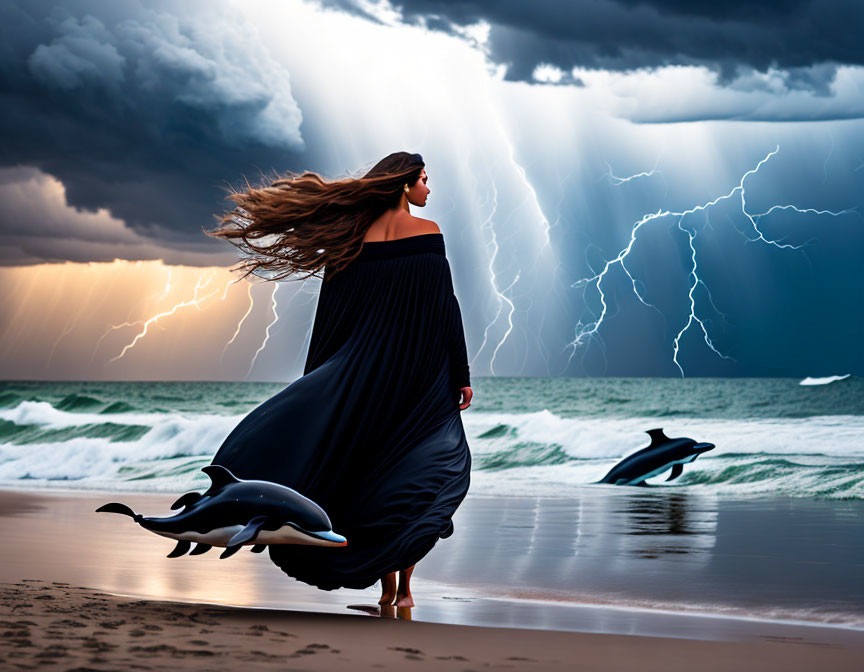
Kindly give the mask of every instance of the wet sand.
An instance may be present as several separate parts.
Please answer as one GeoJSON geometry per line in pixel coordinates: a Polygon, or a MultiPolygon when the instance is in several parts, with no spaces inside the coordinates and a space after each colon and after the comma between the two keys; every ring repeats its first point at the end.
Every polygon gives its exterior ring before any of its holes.
{"type": "Polygon", "coordinates": [[[72,671],[128,669],[153,670],[205,669],[210,670],[282,670],[389,669],[470,670],[481,669],[534,670],[629,670],[651,671],[757,669],[765,671],[821,670],[859,670],[863,649],[850,645],[807,642],[794,638],[768,637],[759,642],[711,642],[664,638],[462,626],[264,609],[248,609],[121,598],[82,587],[36,581],[0,584],[0,663],[6,669],[32,669],[49,665],[72,671]]]}
{"type": "MultiPolygon", "coordinates": [[[[10,669],[24,669],[52,659],[63,668],[122,669],[184,667],[224,669],[238,666],[289,669],[402,669],[408,661],[432,669],[628,669],[725,669],[758,660],[758,669],[859,669],[864,647],[864,632],[855,628],[783,622],[687,612],[693,596],[673,610],[633,608],[654,597],[629,588],[638,569],[646,581],[679,580],[699,588],[735,575],[717,551],[726,538],[710,514],[693,512],[694,504],[663,499],[647,500],[625,496],[593,497],[593,514],[587,501],[532,500],[468,498],[458,513],[455,536],[440,542],[414,573],[415,608],[373,617],[378,589],[320,591],[285,576],[265,557],[243,552],[222,561],[212,552],[200,557],[164,558],[174,544],[142,530],[125,517],[93,512],[106,501],[122,501],[145,514],[167,514],[173,495],[0,490],[0,579],[2,592],[1,657],[10,669]],[[582,593],[582,582],[601,587],[618,576],[620,592],[582,593]],[[609,520],[634,519],[629,536],[609,520]],[[581,520],[574,521],[574,511],[581,507],[581,520]]],[[[811,614],[852,613],[860,584],[847,583],[848,604],[831,597],[840,572],[860,568],[860,561],[822,545],[822,564],[799,557],[787,581],[808,580],[808,571],[829,599],[811,614]]],[[[762,549],[745,544],[728,555],[760,582],[760,571],[753,570],[762,549]]],[[[807,606],[806,589],[783,608],[807,606]]],[[[853,525],[859,509],[841,509],[853,525]]],[[[772,585],[759,599],[770,607],[772,585]]],[[[755,607],[739,600],[736,607],[746,612],[755,607]]],[[[796,511],[789,511],[800,526],[806,523],[796,511]]]]}

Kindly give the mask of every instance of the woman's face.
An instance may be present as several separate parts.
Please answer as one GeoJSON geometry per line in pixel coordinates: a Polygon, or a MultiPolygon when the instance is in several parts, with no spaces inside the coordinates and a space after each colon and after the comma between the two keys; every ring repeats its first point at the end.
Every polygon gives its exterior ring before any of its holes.
{"type": "Polygon", "coordinates": [[[425,169],[422,169],[419,177],[417,181],[414,185],[409,186],[409,190],[407,193],[407,197],[410,204],[420,207],[425,206],[430,189],[426,186],[428,178],[425,169]]]}

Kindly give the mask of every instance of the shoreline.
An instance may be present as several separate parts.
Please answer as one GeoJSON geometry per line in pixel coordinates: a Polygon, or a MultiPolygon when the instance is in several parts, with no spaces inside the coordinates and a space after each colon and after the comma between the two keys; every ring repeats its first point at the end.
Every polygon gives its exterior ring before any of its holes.
{"type": "MultiPolygon", "coordinates": [[[[824,609],[811,618],[801,617],[788,607],[754,613],[743,605],[694,604],[683,600],[662,602],[630,593],[592,593],[579,586],[526,586],[522,578],[537,572],[513,554],[515,546],[525,548],[520,538],[501,537],[528,529],[537,548],[528,552],[562,561],[559,509],[570,511],[562,501],[548,515],[554,533],[551,545],[541,544],[544,519],[525,507],[537,503],[518,499],[472,497],[469,492],[457,523],[462,546],[442,539],[414,575],[415,619],[431,622],[495,626],[512,625],[527,629],[640,634],[702,639],[746,639],[749,630],[795,630],[809,638],[828,631],[855,638],[864,637],[864,621],[859,614],[835,614],[824,609]],[[477,556],[491,551],[504,569],[483,565],[477,556]],[[491,548],[478,537],[485,529],[499,549],[491,548]],[[503,520],[490,520],[490,508],[495,512],[506,509],[503,520]]],[[[227,563],[210,556],[167,560],[163,557],[174,543],[149,534],[119,517],[92,515],[106,497],[123,499],[140,511],[167,510],[175,494],[11,489],[0,488],[0,531],[8,541],[0,569],[0,581],[28,579],[59,580],[121,596],[184,602],[194,601],[227,607],[276,608],[294,604],[307,611],[344,613],[350,603],[377,604],[377,585],[363,590],[321,591],[283,575],[268,559],[240,554],[227,563]],[[38,551],[41,542],[47,550],[54,546],[47,538],[70,547],[70,564],[52,564],[38,551]],[[230,576],[237,590],[217,589],[230,576]],[[124,549],[121,557],[112,558],[118,548],[124,549]],[[29,520],[31,532],[19,524],[29,520]]],[[[621,563],[616,575],[654,565],[687,581],[688,574],[699,580],[686,563],[696,562],[700,573],[705,560],[700,535],[685,527],[683,538],[694,547],[671,548],[692,553],[647,561],[619,558],[608,550],[586,522],[585,526],[603,564],[621,563]]],[[[600,530],[608,536],[627,538],[634,530],[608,530],[605,519],[600,530]]],[[[613,505],[618,508],[631,503],[627,493],[614,492],[613,505]]],[[[662,544],[669,546],[675,539],[664,535],[662,544]]],[[[640,528],[635,539],[645,538],[640,528]]],[[[589,576],[588,584],[600,584],[589,576]]]]}
{"type": "Polygon", "coordinates": [[[200,669],[231,670],[241,664],[249,670],[292,669],[299,659],[304,670],[356,669],[360,667],[400,670],[408,666],[432,670],[462,670],[486,667],[535,671],[633,669],[641,672],[690,670],[695,665],[708,672],[739,668],[743,661],[758,661],[759,670],[784,672],[811,670],[820,666],[839,671],[859,669],[862,643],[807,642],[793,636],[763,636],[758,642],[712,642],[626,635],[594,634],[438,624],[406,620],[282,610],[237,608],[155,600],[130,600],[66,582],[24,581],[0,584],[0,625],[5,632],[0,641],[0,660],[24,669],[51,662],[95,670],[133,669],[170,670],[200,669]]]}
{"type": "MultiPolygon", "coordinates": [[[[775,621],[691,612],[670,612],[613,605],[542,601],[484,594],[483,587],[443,583],[423,576],[441,570],[448,577],[483,552],[513,564],[505,537],[499,550],[476,546],[474,536],[482,528],[521,529],[513,521],[494,528],[487,505],[502,509],[503,501],[470,504],[456,530],[471,544],[444,544],[414,584],[415,609],[377,608],[378,589],[321,591],[286,577],[266,558],[240,553],[224,561],[214,557],[165,559],[173,543],[145,532],[120,517],[92,515],[107,493],[74,491],[69,493],[0,489],[0,532],[6,542],[0,551],[0,662],[25,670],[49,662],[64,664],[64,669],[236,670],[240,665],[251,670],[324,670],[368,668],[402,670],[408,665],[422,669],[464,671],[486,668],[544,671],[630,669],[642,672],[689,672],[695,665],[707,672],[738,668],[753,660],[760,670],[792,672],[824,668],[840,672],[859,669],[864,647],[864,630],[823,623],[775,621]]],[[[136,508],[165,511],[175,495],[123,493],[120,498],[136,508]]],[[[525,514],[528,502],[505,502],[510,515],[525,514]]],[[[545,523],[539,520],[533,532],[538,534],[545,523]]]]}

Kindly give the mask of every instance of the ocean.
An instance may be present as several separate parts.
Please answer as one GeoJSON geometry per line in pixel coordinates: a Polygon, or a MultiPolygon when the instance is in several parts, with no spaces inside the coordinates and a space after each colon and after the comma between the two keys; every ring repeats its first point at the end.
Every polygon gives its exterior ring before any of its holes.
{"type": "MultiPolygon", "coordinates": [[[[474,460],[468,497],[454,514],[455,534],[437,543],[416,571],[417,619],[444,622],[714,638],[729,627],[765,634],[769,620],[864,630],[864,583],[860,582],[864,527],[864,379],[848,376],[816,379],[475,378],[473,405],[461,414],[474,460]],[[716,444],[671,482],[661,473],[645,488],[595,484],[619,459],[649,444],[648,429],[716,444]],[[710,619],[683,619],[690,613],[713,615],[710,619]],[[746,619],[760,620],[754,631],[746,619]]],[[[245,413],[284,388],[285,384],[194,382],[7,382],[0,384],[0,484],[14,508],[0,515],[0,534],[9,541],[0,563],[8,575],[65,581],[125,594],[264,607],[301,606],[314,610],[345,610],[345,600],[369,602],[376,590],[325,592],[287,580],[275,566],[254,554],[165,560],[174,542],[146,533],[121,516],[93,513],[105,501],[121,501],[146,515],[165,514],[178,493],[205,489],[210,483],[201,470],[245,413]]],[[[276,449],[291,450],[290,436],[276,449]]]]}
{"type": "MultiPolygon", "coordinates": [[[[780,496],[849,500],[864,500],[864,377],[839,376],[825,379],[760,378],[474,378],[472,407],[461,414],[474,460],[470,494],[492,496],[565,497],[601,478],[619,459],[649,444],[647,429],[662,428],[667,435],[714,443],[716,448],[685,467],[682,477],[666,483],[664,473],[648,481],[659,490],[741,497],[780,496]]],[[[209,480],[200,472],[235,425],[250,410],[285,387],[288,383],[202,382],[72,382],[8,381],[0,383],[0,485],[37,489],[50,488],[129,491],[176,492],[205,487],[209,480]]],[[[282,449],[291,450],[288,436],[282,449]]]]}

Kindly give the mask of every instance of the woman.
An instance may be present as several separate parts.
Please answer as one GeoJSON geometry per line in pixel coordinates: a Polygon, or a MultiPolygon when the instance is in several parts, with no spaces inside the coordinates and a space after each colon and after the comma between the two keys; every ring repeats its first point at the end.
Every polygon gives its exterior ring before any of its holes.
{"type": "Polygon", "coordinates": [[[267,186],[229,194],[240,210],[221,217],[225,227],[207,234],[230,240],[248,255],[241,262],[246,271],[274,280],[300,272],[323,276],[304,375],[248,414],[226,439],[212,460],[242,478],[257,478],[287,485],[321,505],[349,545],[337,548],[274,544],[268,548],[271,560],[292,577],[322,589],[364,588],[382,580],[381,605],[414,606],[409,581],[415,564],[454,529],[451,518],[468,491],[471,458],[459,411],[469,408],[472,396],[462,321],[441,233],[434,222],[410,216],[408,205],[424,206],[429,192],[422,156],[400,152],[385,157],[363,176],[327,182],[315,173],[291,174],[267,186]]]}

